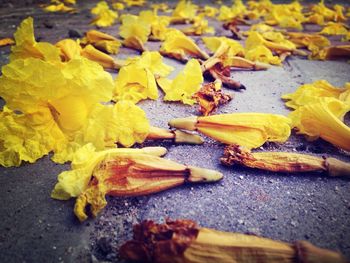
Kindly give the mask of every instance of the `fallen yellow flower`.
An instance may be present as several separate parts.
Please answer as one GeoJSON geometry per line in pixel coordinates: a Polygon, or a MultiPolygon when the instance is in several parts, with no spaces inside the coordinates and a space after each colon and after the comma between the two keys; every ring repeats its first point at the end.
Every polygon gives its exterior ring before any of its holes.
{"type": "Polygon", "coordinates": [[[296,109],[301,106],[317,102],[320,98],[327,97],[331,97],[335,98],[346,101],[343,101],[350,104],[350,98],[345,97],[344,95],[350,92],[350,83],[345,84],[344,88],[333,87],[330,83],[325,80],[319,80],[309,84],[305,84],[301,86],[293,93],[283,95],[281,99],[289,100],[285,103],[288,108],[296,109]]]}
{"type": "Polygon", "coordinates": [[[108,34],[95,30],[91,30],[86,33],[86,40],[88,44],[91,44],[98,49],[99,49],[110,54],[117,54],[121,45],[120,41],[114,37],[108,34]]]}
{"type": "Polygon", "coordinates": [[[45,42],[36,42],[34,35],[33,18],[29,17],[22,21],[20,25],[17,29],[14,35],[16,45],[11,47],[10,61],[18,59],[31,58],[29,57],[38,58],[47,61],[57,62],[60,61],[60,49],[49,43],[45,42]]]}
{"type": "Polygon", "coordinates": [[[299,2],[297,1],[292,2],[294,3],[286,4],[277,4],[272,6],[272,10],[265,16],[265,23],[269,25],[279,25],[280,27],[287,28],[295,28],[300,30],[303,29],[302,24],[306,19],[305,18],[302,12],[302,8],[303,8],[299,2]]]}
{"type": "Polygon", "coordinates": [[[257,46],[246,50],[245,54],[245,58],[246,58],[252,61],[256,61],[264,63],[266,63],[274,65],[279,65],[281,64],[281,60],[278,56],[274,56],[271,51],[271,50],[266,47],[262,45],[259,45],[257,46]]]}
{"type": "Polygon", "coordinates": [[[60,3],[56,4],[52,4],[47,6],[43,8],[45,10],[43,11],[52,12],[70,12],[75,11],[75,8],[67,6],[63,3],[60,3]]]}
{"type": "Polygon", "coordinates": [[[106,69],[119,69],[122,65],[119,61],[101,51],[100,51],[93,46],[89,44],[83,48],[80,55],[92,61],[96,62],[106,69]]]}
{"type": "Polygon", "coordinates": [[[333,46],[327,47],[321,50],[320,51],[320,52],[313,57],[316,59],[324,60],[343,59],[350,58],[350,45],[336,45],[338,46],[333,46]]]}
{"type": "Polygon", "coordinates": [[[186,0],[180,0],[174,10],[171,17],[171,22],[174,23],[187,23],[193,21],[195,18],[198,10],[198,6],[194,4],[190,1],[186,0]]]}
{"type": "Polygon", "coordinates": [[[119,35],[123,38],[124,38],[123,44],[127,47],[135,49],[140,51],[144,51],[145,49],[144,44],[146,43],[151,32],[151,25],[147,23],[145,23],[137,16],[136,16],[128,14],[127,15],[123,15],[122,20],[122,24],[120,27],[119,35]]]}
{"type": "Polygon", "coordinates": [[[328,22],[326,26],[320,31],[320,34],[331,35],[345,35],[349,32],[348,31],[345,25],[342,23],[328,22]]]}
{"type": "Polygon", "coordinates": [[[339,253],[330,250],[319,248],[306,241],[297,241],[293,244],[274,240],[253,235],[219,231],[212,229],[199,227],[193,220],[180,220],[172,221],[168,219],[164,224],[158,224],[148,219],[133,227],[134,232],[133,239],[122,245],[120,249],[120,254],[122,258],[133,262],[135,261],[165,263],[209,263],[213,262],[220,263],[236,262],[243,263],[292,263],[303,262],[314,263],[318,262],[331,263],[345,263],[346,259],[339,253]]]}
{"type": "Polygon", "coordinates": [[[160,147],[147,147],[139,149],[119,148],[115,148],[102,151],[96,151],[95,147],[91,144],[86,144],[77,151],[74,156],[71,163],[71,170],[65,171],[58,175],[58,180],[51,194],[51,197],[60,200],[67,200],[73,197],[77,197],[88,188],[88,185],[95,168],[103,159],[116,156],[120,154],[130,153],[131,154],[148,154],[157,156],[161,156],[165,155],[167,151],[166,148],[160,147]]]}
{"type": "Polygon", "coordinates": [[[186,61],[190,58],[187,56],[191,56],[195,58],[207,59],[209,58],[208,54],[200,49],[193,40],[185,35],[179,30],[174,29],[167,32],[165,40],[159,50],[162,55],[168,56],[177,59],[181,61],[186,61]]]}
{"type": "Polygon", "coordinates": [[[124,4],[122,3],[116,2],[118,3],[112,3],[112,8],[116,10],[124,10],[125,8],[124,4]]]}
{"type": "Polygon", "coordinates": [[[79,58],[81,55],[82,49],[79,43],[76,41],[72,39],[63,39],[55,44],[55,46],[59,48],[61,52],[61,60],[64,62],[66,62],[76,58],[79,58]]]}
{"type": "Polygon", "coordinates": [[[144,0],[123,0],[123,1],[128,7],[137,6],[142,6],[147,2],[144,0]]]}
{"type": "Polygon", "coordinates": [[[107,203],[104,195],[121,196],[137,196],[150,194],[166,190],[180,185],[189,182],[197,183],[202,182],[214,182],[220,180],[223,175],[216,171],[190,166],[183,165],[156,156],[165,154],[163,149],[150,149],[145,148],[144,150],[133,149],[133,151],[127,150],[108,152],[109,151],[84,154],[82,161],[70,171],[64,172],[59,175],[59,181],[52,194],[52,197],[58,199],[65,199],[78,194],[75,205],[74,212],[81,222],[88,218],[85,210],[88,205],[93,216],[95,216],[104,208],[107,203]],[[142,154],[141,151],[147,151],[142,154]],[[152,154],[144,154],[148,152],[152,154]]]}
{"type": "Polygon", "coordinates": [[[219,15],[217,19],[220,21],[228,21],[238,17],[239,18],[243,18],[245,13],[247,12],[247,10],[245,6],[241,0],[234,0],[234,2],[232,6],[230,7],[223,5],[222,4],[219,10],[219,15]]]}
{"type": "MultiPolygon", "coordinates": [[[[2,117],[0,121],[2,126],[0,138],[2,147],[1,151],[11,151],[12,161],[11,165],[19,165],[22,160],[32,162],[51,151],[58,153],[65,150],[69,141],[84,124],[89,119],[88,115],[95,105],[103,101],[109,101],[112,95],[113,83],[110,75],[103,70],[99,65],[86,59],[75,59],[65,63],[53,64],[34,58],[18,59],[3,67],[0,79],[0,96],[4,99],[9,110],[7,120],[2,117]],[[52,132],[51,136],[44,140],[46,134],[52,132]],[[29,154],[36,156],[32,158],[24,157],[29,154]],[[21,129],[12,129],[17,126],[21,129]],[[14,111],[20,112],[18,115],[14,111]]],[[[62,157],[62,162],[70,159],[68,155],[62,157]]]]}
{"type": "Polygon", "coordinates": [[[227,50],[225,53],[225,57],[239,56],[244,57],[244,55],[245,51],[243,47],[239,42],[232,39],[230,39],[226,37],[202,37],[202,39],[206,46],[210,51],[214,53],[218,51],[221,48],[225,48],[222,46],[227,46],[227,50]]]}
{"type": "Polygon", "coordinates": [[[137,64],[131,64],[125,66],[121,68],[115,81],[114,101],[118,101],[123,100],[128,100],[136,103],[141,100],[149,98],[154,100],[158,98],[158,91],[156,82],[153,73],[147,68],[145,68],[137,64]]]}
{"type": "Polygon", "coordinates": [[[0,47],[4,46],[11,45],[15,44],[15,41],[11,38],[4,38],[0,39],[0,47]]]}
{"type": "Polygon", "coordinates": [[[169,29],[168,27],[170,23],[170,17],[166,16],[158,16],[156,12],[148,10],[149,11],[141,11],[139,15],[139,18],[142,23],[149,24],[151,28],[151,34],[149,35],[149,39],[151,40],[158,41],[162,41],[164,40],[169,29]]]}
{"type": "Polygon", "coordinates": [[[214,17],[218,14],[219,10],[217,8],[207,5],[206,5],[200,9],[199,12],[200,15],[203,15],[207,17],[214,17]]]}
{"type": "Polygon", "coordinates": [[[136,57],[128,58],[125,63],[128,64],[136,64],[141,67],[146,68],[151,72],[157,77],[165,77],[171,73],[174,69],[173,67],[163,63],[163,58],[158,51],[144,51],[140,57],[136,57]]]}
{"type": "Polygon", "coordinates": [[[350,164],[331,157],[320,157],[304,154],[289,152],[251,152],[242,148],[237,145],[230,145],[225,148],[224,156],[220,159],[223,164],[230,166],[237,164],[253,168],[276,172],[284,172],[288,173],[301,172],[326,172],[330,176],[350,176],[350,164]]]}
{"type": "Polygon", "coordinates": [[[170,126],[175,128],[189,130],[196,130],[214,139],[226,144],[237,144],[250,149],[259,147],[267,141],[278,142],[284,142],[289,138],[291,129],[290,125],[291,123],[290,119],[282,115],[261,113],[234,113],[230,114],[223,114],[201,117],[192,116],[192,117],[172,119],[169,123],[170,126]]]}
{"type": "Polygon", "coordinates": [[[317,56],[317,55],[322,48],[330,46],[330,41],[325,37],[321,35],[317,34],[313,34],[297,32],[288,32],[284,33],[288,36],[288,40],[289,40],[295,44],[297,48],[301,48],[305,47],[306,48],[312,52],[311,57],[311,58],[317,56]]]}
{"type": "Polygon", "coordinates": [[[101,27],[108,27],[112,25],[118,17],[118,13],[110,9],[106,1],[100,1],[95,7],[91,9],[91,14],[96,15],[96,16],[97,17],[92,20],[91,24],[101,27]]]}
{"type": "Polygon", "coordinates": [[[165,93],[164,100],[167,101],[181,101],[185,104],[194,105],[195,101],[192,96],[200,89],[203,79],[201,68],[199,63],[196,59],[191,59],[186,65],[182,72],[177,75],[174,80],[170,80],[165,78],[157,78],[157,83],[165,93]]]}
{"type": "Polygon", "coordinates": [[[335,5],[333,10],[329,8],[325,5],[323,0],[317,4],[312,7],[310,16],[314,18],[308,21],[311,22],[317,22],[317,24],[322,25],[323,25],[324,21],[329,21],[342,22],[346,21],[346,17],[342,14],[344,9],[341,5],[335,5]]]}
{"type": "Polygon", "coordinates": [[[181,31],[187,35],[201,35],[209,33],[209,34],[213,34],[215,33],[215,29],[214,28],[209,26],[208,24],[208,20],[207,20],[200,16],[196,16],[194,19],[192,26],[182,29],[181,31]]]}
{"type": "Polygon", "coordinates": [[[299,107],[289,115],[292,121],[292,127],[297,129],[298,133],[307,135],[308,139],[316,139],[319,137],[331,143],[336,146],[345,150],[350,151],[350,128],[342,122],[343,117],[350,109],[350,104],[337,99],[335,98],[328,97],[324,98],[319,98],[318,100],[299,107]]]}

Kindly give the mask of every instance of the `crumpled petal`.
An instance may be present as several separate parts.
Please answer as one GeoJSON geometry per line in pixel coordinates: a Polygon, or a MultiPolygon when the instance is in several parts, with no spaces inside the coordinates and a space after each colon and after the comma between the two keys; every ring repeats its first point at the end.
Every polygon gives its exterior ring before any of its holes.
{"type": "Polygon", "coordinates": [[[181,101],[185,104],[194,105],[195,101],[192,96],[200,89],[203,79],[201,68],[199,62],[195,59],[191,59],[186,65],[183,71],[178,74],[174,80],[170,81],[166,79],[161,78],[157,79],[157,83],[162,89],[165,93],[164,100],[167,101],[181,101]]]}
{"type": "Polygon", "coordinates": [[[122,20],[122,24],[120,27],[119,34],[122,38],[127,39],[132,38],[136,38],[140,40],[143,43],[147,42],[148,36],[150,35],[151,31],[151,25],[147,23],[144,23],[139,17],[132,15],[127,14],[129,15],[123,15],[122,20]]]}
{"type": "Polygon", "coordinates": [[[345,92],[350,92],[350,85],[344,88],[338,88],[333,86],[325,80],[318,80],[313,83],[309,84],[305,84],[301,86],[293,93],[283,95],[282,98],[288,100],[285,104],[289,107],[295,109],[299,108],[301,106],[317,102],[319,98],[326,97],[331,97],[339,99],[348,99],[344,102],[350,103],[350,100],[344,96],[345,92]]]}
{"type": "Polygon", "coordinates": [[[15,41],[11,38],[4,38],[0,39],[0,47],[4,46],[11,45],[15,44],[15,41]]]}
{"type": "Polygon", "coordinates": [[[215,29],[214,28],[209,26],[208,24],[208,20],[207,20],[200,16],[196,16],[194,19],[194,23],[189,27],[182,29],[181,31],[187,35],[198,35],[207,34],[205,33],[213,34],[215,33],[215,29]]]}
{"type": "Polygon", "coordinates": [[[318,100],[299,107],[288,116],[292,119],[292,126],[297,129],[298,133],[307,135],[309,139],[316,139],[319,137],[346,151],[350,151],[350,128],[342,122],[344,116],[350,109],[350,104],[344,102],[335,98],[328,97],[324,98],[319,98],[318,100]]]}
{"type": "Polygon", "coordinates": [[[27,19],[23,20],[14,35],[16,45],[11,47],[10,61],[18,59],[28,58],[30,57],[37,58],[48,61],[60,61],[60,50],[52,44],[45,42],[36,42],[34,37],[33,18],[29,16],[27,19]]]}
{"type": "Polygon", "coordinates": [[[252,61],[257,61],[274,65],[280,65],[281,63],[281,61],[279,57],[278,56],[274,56],[270,50],[264,46],[260,45],[253,48],[246,50],[245,57],[246,58],[252,61]]]}
{"type": "Polygon", "coordinates": [[[110,9],[106,1],[100,1],[95,7],[91,9],[91,14],[97,15],[96,16],[91,23],[92,24],[101,27],[107,27],[112,25],[118,17],[118,13],[110,9]]]}
{"type": "Polygon", "coordinates": [[[198,8],[198,6],[194,4],[190,1],[182,0],[180,0],[174,10],[172,14],[172,20],[177,21],[192,21],[196,16],[198,8]]]}
{"type": "Polygon", "coordinates": [[[348,31],[344,24],[342,23],[328,22],[326,26],[320,31],[320,34],[331,35],[345,35],[349,32],[348,31]]]}
{"type": "Polygon", "coordinates": [[[59,48],[61,52],[61,60],[65,62],[66,62],[73,59],[81,57],[82,48],[81,47],[78,41],[76,41],[72,39],[63,39],[56,43],[55,46],[59,48]]]}
{"type": "Polygon", "coordinates": [[[214,53],[219,49],[221,45],[225,44],[229,47],[226,53],[226,56],[230,57],[231,56],[244,56],[245,51],[243,47],[239,42],[232,39],[230,39],[226,37],[203,37],[202,39],[206,46],[210,51],[214,53]]]}
{"type": "Polygon", "coordinates": [[[135,64],[130,64],[122,67],[115,81],[115,85],[114,98],[115,101],[124,100],[128,100],[136,103],[141,100],[149,98],[152,99],[158,99],[158,91],[154,76],[152,72],[148,68],[135,64]]]}
{"type": "Polygon", "coordinates": [[[95,30],[91,30],[86,33],[86,37],[87,43],[91,44],[95,47],[101,50],[110,54],[117,54],[121,45],[120,41],[114,37],[108,34],[95,30]]]}
{"type": "Polygon", "coordinates": [[[197,58],[207,59],[210,57],[197,46],[193,40],[185,35],[179,30],[174,29],[167,32],[165,40],[160,48],[160,53],[167,56],[177,59],[181,61],[187,61],[189,56],[197,58]]]}
{"type": "Polygon", "coordinates": [[[171,73],[174,69],[173,67],[162,62],[163,58],[158,51],[144,51],[140,57],[136,57],[130,58],[127,59],[126,64],[131,63],[137,64],[141,67],[146,68],[152,72],[155,76],[165,77],[171,73]]]}

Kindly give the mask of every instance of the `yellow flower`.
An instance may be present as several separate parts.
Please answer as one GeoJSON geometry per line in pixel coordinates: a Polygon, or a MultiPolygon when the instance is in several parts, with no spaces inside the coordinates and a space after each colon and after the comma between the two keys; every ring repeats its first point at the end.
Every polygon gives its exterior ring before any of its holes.
{"type": "Polygon", "coordinates": [[[219,10],[217,8],[207,5],[206,5],[200,10],[200,14],[202,14],[207,17],[214,17],[218,14],[219,10]]]}
{"type": "Polygon", "coordinates": [[[270,50],[264,46],[263,45],[259,45],[250,49],[246,50],[245,57],[245,58],[250,60],[253,61],[257,61],[274,65],[280,65],[281,63],[281,61],[278,56],[274,56],[270,50]]]}
{"type": "Polygon", "coordinates": [[[342,100],[344,99],[346,103],[350,103],[350,98],[344,98],[345,93],[349,93],[350,89],[350,84],[344,88],[338,88],[333,86],[325,80],[318,80],[313,83],[309,84],[305,84],[301,86],[293,93],[283,95],[282,98],[288,100],[285,105],[291,108],[296,109],[301,106],[317,102],[320,98],[325,97],[329,97],[336,98],[342,100]]]}
{"type": "Polygon", "coordinates": [[[139,15],[139,19],[144,23],[150,24],[151,28],[151,35],[148,37],[152,40],[159,40],[163,41],[165,39],[166,33],[169,29],[168,27],[170,22],[170,17],[166,16],[158,16],[155,11],[151,11],[150,10],[146,11],[141,11],[139,15]]]}
{"type": "Polygon", "coordinates": [[[112,3],[112,8],[116,10],[124,10],[125,8],[124,4],[122,3],[112,3]]]}
{"type": "Polygon", "coordinates": [[[81,55],[82,48],[81,47],[78,42],[79,41],[75,41],[72,39],[63,39],[55,44],[55,46],[59,48],[61,52],[61,60],[66,62],[75,58],[79,58],[81,55]]]}
{"type": "Polygon", "coordinates": [[[86,33],[86,36],[87,42],[91,44],[95,47],[110,54],[117,54],[121,45],[120,41],[108,34],[95,30],[91,30],[86,33]]]}
{"type": "Polygon", "coordinates": [[[330,41],[326,37],[316,34],[312,34],[297,32],[287,32],[288,40],[289,40],[295,44],[297,48],[305,47],[312,52],[311,57],[311,58],[318,54],[319,52],[322,48],[330,46],[330,41]]]}
{"type": "Polygon", "coordinates": [[[177,5],[175,9],[172,14],[172,20],[179,21],[187,21],[185,20],[191,21],[196,17],[197,9],[198,11],[198,6],[194,4],[190,1],[184,0],[180,0],[177,5]]]}
{"type": "Polygon", "coordinates": [[[10,61],[17,59],[22,59],[31,57],[40,59],[48,61],[60,61],[60,50],[52,44],[46,42],[42,42],[36,43],[34,36],[33,22],[33,18],[30,17],[22,21],[22,22],[16,31],[14,35],[16,45],[11,47],[10,61]]]}
{"type": "Polygon", "coordinates": [[[44,6],[44,11],[51,12],[70,12],[75,11],[75,8],[69,7],[67,6],[63,3],[60,3],[56,4],[52,4],[45,7],[44,6]]]}
{"type": "Polygon", "coordinates": [[[132,63],[136,64],[141,67],[146,68],[156,76],[165,77],[170,74],[170,72],[174,70],[175,69],[171,66],[167,65],[162,61],[163,58],[158,51],[144,51],[140,57],[136,57],[130,58],[127,59],[126,64],[132,64],[132,63]]]}
{"type": "Polygon", "coordinates": [[[97,16],[96,17],[91,23],[92,24],[101,27],[106,27],[110,26],[114,23],[116,18],[118,18],[118,13],[110,9],[106,1],[100,1],[95,7],[91,9],[91,13],[97,16]]]}
{"type": "MultiPolygon", "coordinates": [[[[11,110],[10,118],[13,123],[17,122],[21,129],[13,129],[9,126],[0,137],[0,145],[5,146],[0,150],[5,151],[12,149],[13,165],[18,165],[22,159],[32,162],[51,151],[57,153],[64,150],[68,142],[84,125],[92,108],[98,103],[111,100],[113,85],[111,76],[102,69],[98,64],[82,58],[72,60],[66,63],[58,63],[54,64],[33,58],[18,59],[3,67],[0,79],[0,95],[6,102],[7,107],[11,110]],[[36,153],[33,158],[23,157],[25,151],[36,153]],[[47,140],[42,138],[51,131],[53,136],[48,136],[47,140]],[[19,111],[18,115],[11,111],[19,111]],[[20,151],[18,143],[23,147],[20,151]]],[[[2,125],[11,125],[11,122],[1,118],[2,125]]],[[[69,156],[62,156],[62,161],[68,160],[69,156]]]]}
{"type": "Polygon", "coordinates": [[[196,16],[194,19],[194,22],[192,26],[182,29],[182,33],[183,32],[187,35],[201,35],[207,33],[213,34],[215,31],[213,27],[208,26],[208,20],[207,20],[200,16],[196,16]]]}
{"type": "Polygon", "coordinates": [[[326,26],[321,30],[320,34],[331,35],[345,35],[349,32],[348,31],[344,24],[342,23],[328,22],[326,26]]]}
{"type": "Polygon", "coordinates": [[[231,8],[224,5],[220,6],[218,20],[222,21],[226,21],[231,20],[237,17],[242,18],[247,11],[246,7],[245,6],[241,0],[234,0],[234,3],[231,8]]]}
{"type": "Polygon", "coordinates": [[[136,103],[141,100],[149,98],[152,99],[158,99],[158,91],[154,76],[152,72],[149,69],[137,64],[130,64],[122,67],[115,81],[115,85],[114,98],[115,101],[124,100],[128,100],[136,103]]]}
{"type": "Polygon", "coordinates": [[[167,101],[181,101],[185,104],[193,105],[196,102],[193,96],[201,87],[202,81],[203,83],[203,78],[201,68],[199,63],[196,59],[191,59],[186,65],[183,71],[178,74],[174,80],[170,80],[163,78],[157,79],[157,83],[162,89],[165,93],[164,100],[167,101]]]}
{"type": "Polygon", "coordinates": [[[127,46],[127,47],[134,48],[141,51],[145,50],[144,46],[144,43],[146,43],[151,32],[151,26],[150,24],[143,21],[138,17],[133,15],[127,14],[128,15],[123,15],[122,20],[122,24],[120,27],[119,35],[126,40],[124,40],[123,44],[127,46]]]}
{"type": "Polygon", "coordinates": [[[143,6],[146,2],[146,0],[123,0],[123,1],[128,7],[137,6],[143,6]]]}
{"type": "Polygon", "coordinates": [[[189,56],[205,59],[209,59],[209,56],[197,46],[193,40],[185,35],[180,31],[175,29],[171,29],[173,30],[167,32],[165,40],[160,48],[160,53],[167,56],[177,59],[181,61],[187,61],[189,56]]]}
{"type": "MultiPolygon", "coordinates": [[[[67,200],[73,197],[79,196],[82,192],[86,190],[90,181],[95,168],[103,159],[112,157],[128,153],[140,154],[142,153],[147,154],[145,153],[153,154],[153,150],[158,150],[156,152],[163,149],[153,149],[152,147],[139,149],[130,149],[118,148],[110,149],[102,151],[97,151],[95,147],[91,144],[86,144],[78,150],[75,154],[71,164],[71,170],[62,172],[58,177],[58,181],[53,190],[51,194],[51,198],[62,200],[67,200]]],[[[162,148],[160,147],[153,147],[156,148],[162,148]]]]}
{"type": "Polygon", "coordinates": [[[228,47],[228,51],[224,53],[227,57],[236,56],[244,56],[245,51],[243,47],[239,42],[229,38],[225,37],[203,37],[202,39],[206,46],[210,51],[214,53],[223,45],[227,45],[228,47]]]}
{"type": "Polygon", "coordinates": [[[316,102],[311,102],[299,107],[289,115],[291,117],[293,126],[297,129],[298,133],[304,134],[311,139],[316,139],[319,137],[333,144],[338,147],[348,151],[350,151],[350,129],[347,125],[343,123],[343,117],[350,109],[350,104],[337,99],[335,98],[328,97],[324,98],[319,98],[316,102]]]}
{"type": "Polygon", "coordinates": [[[301,4],[297,1],[294,2],[290,4],[287,4],[273,5],[272,9],[265,17],[265,22],[270,25],[279,25],[280,27],[289,28],[295,28],[300,30],[303,28],[301,24],[305,21],[305,17],[302,13],[302,8],[301,4]]]}
{"type": "Polygon", "coordinates": [[[193,117],[173,119],[169,123],[170,126],[179,129],[196,130],[214,139],[226,144],[237,144],[250,149],[259,147],[267,141],[278,142],[284,142],[289,138],[291,129],[290,124],[290,119],[282,115],[262,113],[233,113],[231,114],[223,114],[200,117],[193,117]]]}
{"type": "MultiPolygon", "coordinates": [[[[264,23],[257,23],[259,24],[255,24],[250,27],[249,31],[256,31],[260,33],[269,32],[275,31],[275,29],[271,26],[267,25],[264,23]]],[[[249,36],[249,33],[248,34],[249,36]]]]}
{"type": "MultiPolygon", "coordinates": [[[[318,3],[318,4],[313,6],[311,10],[311,16],[315,16],[322,17],[322,19],[319,18],[319,21],[329,21],[342,22],[346,21],[346,17],[343,14],[344,7],[340,5],[335,5],[333,10],[325,6],[324,2],[323,0],[318,3]]],[[[319,23],[317,23],[321,25],[323,24],[319,23]]]]}

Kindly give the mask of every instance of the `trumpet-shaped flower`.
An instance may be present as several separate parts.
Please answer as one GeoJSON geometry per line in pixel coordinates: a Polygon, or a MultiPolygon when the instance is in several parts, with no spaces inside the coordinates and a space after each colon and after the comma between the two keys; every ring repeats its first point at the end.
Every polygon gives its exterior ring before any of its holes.
{"type": "Polygon", "coordinates": [[[133,15],[124,15],[122,18],[122,25],[120,26],[120,30],[119,34],[124,40],[123,44],[127,46],[128,47],[136,49],[142,51],[146,49],[142,46],[146,43],[151,32],[151,25],[148,23],[146,23],[138,17],[133,15]]]}
{"type": "Polygon", "coordinates": [[[149,24],[151,28],[151,35],[148,37],[152,40],[158,40],[162,41],[165,39],[167,31],[170,29],[168,27],[170,23],[170,17],[166,16],[158,16],[156,12],[148,10],[146,11],[141,11],[139,15],[139,19],[143,22],[141,23],[149,24]]]}
{"type": "Polygon", "coordinates": [[[196,130],[214,139],[226,144],[237,144],[245,147],[249,149],[256,148],[262,145],[267,141],[280,142],[284,142],[289,138],[291,129],[290,125],[291,123],[290,119],[284,116],[275,114],[255,113],[234,113],[230,114],[223,114],[200,117],[193,117],[173,119],[169,123],[170,126],[175,128],[191,130],[196,130]]]}
{"type": "Polygon", "coordinates": [[[177,5],[172,14],[172,19],[176,21],[187,21],[185,20],[191,21],[195,18],[198,10],[198,6],[194,4],[190,1],[184,0],[180,0],[177,5]]]}
{"type": "Polygon", "coordinates": [[[86,37],[87,43],[91,44],[95,47],[110,54],[117,54],[121,45],[120,41],[114,37],[108,34],[95,30],[91,30],[86,33],[86,37]]]}
{"type": "Polygon", "coordinates": [[[328,97],[326,98],[319,98],[318,100],[299,107],[288,116],[292,119],[292,125],[297,129],[298,133],[304,134],[311,139],[316,139],[319,137],[331,143],[336,146],[345,150],[350,151],[350,129],[347,125],[343,123],[343,117],[350,109],[350,104],[335,98],[328,97]]]}
{"type": "Polygon", "coordinates": [[[333,86],[325,80],[318,80],[313,83],[309,84],[305,84],[301,86],[293,93],[283,95],[282,98],[288,100],[285,105],[296,110],[298,108],[301,106],[317,102],[319,98],[328,97],[336,98],[342,100],[347,103],[350,103],[349,98],[345,94],[350,93],[350,85],[347,83],[344,88],[338,88],[333,86]]]}
{"type": "Polygon", "coordinates": [[[132,63],[136,64],[141,67],[146,68],[156,76],[165,77],[171,73],[174,69],[172,66],[166,65],[162,60],[163,58],[158,51],[144,51],[140,57],[129,58],[126,62],[128,64],[132,64],[132,63]]]}
{"type": "Polygon", "coordinates": [[[203,83],[203,78],[201,68],[198,61],[192,58],[186,65],[183,71],[178,74],[174,80],[170,80],[163,78],[157,79],[157,83],[162,89],[165,93],[164,100],[169,101],[181,101],[186,104],[192,105],[196,102],[193,96],[201,87],[202,81],[203,83]]]}
{"type": "Polygon", "coordinates": [[[238,17],[241,18],[245,15],[247,11],[246,7],[241,0],[234,0],[234,4],[230,7],[223,5],[220,7],[219,12],[218,20],[223,21],[228,21],[238,17]]]}
{"type": "Polygon", "coordinates": [[[328,22],[326,26],[320,31],[320,34],[331,35],[345,35],[349,32],[348,31],[344,24],[342,23],[328,22]]]}
{"type": "Polygon", "coordinates": [[[198,47],[193,40],[185,35],[179,30],[174,29],[167,32],[165,40],[160,48],[160,53],[167,56],[172,57],[181,61],[187,61],[189,56],[197,58],[207,59],[209,58],[208,54],[207,54],[198,47]]]}
{"type": "Polygon", "coordinates": [[[257,61],[274,65],[280,65],[281,63],[281,61],[279,57],[278,56],[274,56],[270,50],[266,47],[262,45],[260,45],[253,48],[246,50],[245,57],[246,58],[252,61],[257,61]]]}
{"type": "Polygon", "coordinates": [[[92,24],[101,27],[108,27],[112,25],[115,21],[116,18],[118,18],[118,13],[110,9],[106,1],[100,1],[95,7],[91,9],[91,14],[97,15],[96,16],[91,23],[92,24]]]}
{"type": "Polygon", "coordinates": [[[225,53],[225,55],[229,57],[234,56],[244,56],[245,51],[243,47],[239,42],[232,39],[230,39],[226,37],[203,37],[202,39],[206,46],[210,51],[214,53],[223,45],[227,45],[228,49],[225,53]]]}
{"type": "Polygon", "coordinates": [[[194,22],[192,26],[182,29],[182,33],[183,32],[187,35],[200,35],[205,34],[207,33],[212,34],[215,32],[214,28],[209,26],[208,24],[208,20],[207,20],[200,16],[198,16],[194,18],[194,22]]]}

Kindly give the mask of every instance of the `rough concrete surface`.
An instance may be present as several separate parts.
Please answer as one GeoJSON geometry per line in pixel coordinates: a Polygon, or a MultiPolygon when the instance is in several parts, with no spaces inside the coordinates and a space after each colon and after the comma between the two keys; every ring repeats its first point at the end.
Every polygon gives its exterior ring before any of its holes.
{"type": "MultiPolygon", "coordinates": [[[[118,251],[119,246],[132,236],[132,225],[146,219],[152,219],[159,222],[168,217],[173,219],[182,218],[195,220],[202,226],[215,228],[221,230],[255,234],[284,241],[307,240],[319,246],[340,251],[350,259],[350,181],[340,178],[329,178],[319,173],[299,174],[279,174],[254,170],[236,166],[229,168],[220,165],[219,159],[223,152],[224,146],[207,138],[202,146],[175,145],[165,142],[159,144],[168,148],[169,152],[166,157],[179,162],[218,170],[224,173],[224,179],[216,184],[187,185],[149,196],[134,198],[123,198],[109,197],[107,206],[99,216],[80,224],[73,214],[74,201],[62,202],[50,198],[50,193],[60,172],[69,168],[69,165],[57,165],[50,161],[48,155],[34,164],[25,164],[17,168],[0,168],[0,262],[97,262],[110,261],[119,262],[118,251]]],[[[256,72],[232,71],[232,77],[245,85],[248,89],[238,92],[224,90],[235,95],[234,99],[228,104],[219,109],[217,113],[240,112],[259,112],[288,114],[289,112],[280,98],[282,94],[293,92],[299,85],[324,78],[334,85],[342,86],[346,81],[350,81],[350,64],[345,61],[311,61],[293,56],[281,67],[273,67],[266,71],[256,72]]],[[[72,15],[42,12],[37,6],[25,1],[0,4],[0,38],[11,36],[22,19],[30,15],[35,18],[35,28],[37,39],[53,42],[68,36],[69,28],[82,32],[94,27],[88,25],[91,17],[88,11],[96,2],[90,0],[79,3],[80,13],[72,15]],[[54,25],[51,29],[44,25],[48,22],[54,25]]],[[[350,155],[321,140],[307,142],[303,136],[293,134],[285,144],[267,143],[260,150],[280,150],[315,154],[319,156],[333,156],[346,161],[350,160],[350,155]]],[[[198,114],[196,107],[191,107],[176,103],[164,103],[161,96],[157,101],[145,101],[138,104],[145,110],[152,125],[166,128],[169,119],[198,114]]],[[[9,48],[4,46],[0,51],[0,65],[7,64],[9,48]]],[[[182,64],[170,59],[165,59],[166,63],[177,67],[172,77],[183,68],[182,64]]],[[[119,58],[137,54],[137,52],[122,48],[119,58]]],[[[118,26],[113,26],[103,31],[116,35],[118,26]]],[[[217,22],[211,21],[221,34],[228,35],[217,22]]],[[[146,142],[141,146],[160,145],[153,142],[146,142]]],[[[156,49],[158,44],[154,43],[147,45],[151,49],[156,49]]]]}

